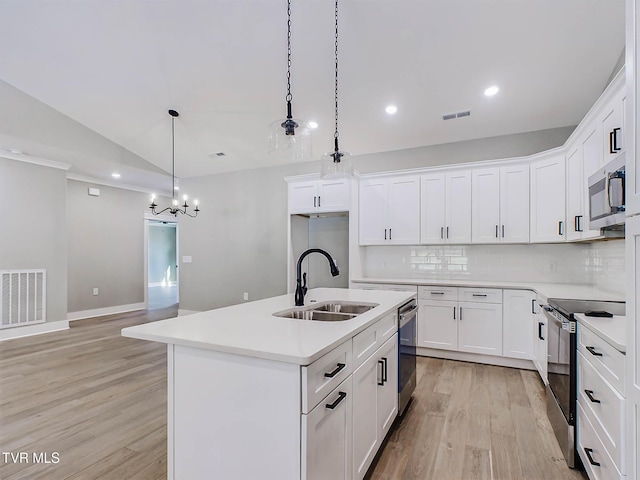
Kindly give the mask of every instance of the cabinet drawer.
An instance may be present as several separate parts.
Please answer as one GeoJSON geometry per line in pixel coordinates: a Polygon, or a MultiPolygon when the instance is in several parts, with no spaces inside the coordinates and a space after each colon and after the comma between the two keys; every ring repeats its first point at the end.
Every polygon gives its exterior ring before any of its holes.
{"type": "Polygon", "coordinates": [[[468,302],[495,303],[502,304],[502,289],[472,288],[464,288],[460,287],[458,294],[458,300],[468,302]]]}
{"type": "Polygon", "coordinates": [[[435,300],[458,301],[458,287],[450,287],[428,286],[418,286],[418,298],[422,300],[435,300]]]}
{"type": "Polygon", "coordinates": [[[596,430],[599,437],[620,471],[624,471],[625,452],[622,442],[626,434],[625,427],[625,399],[602,377],[582,354],[578,352],[578,401],[592,420],[592,425],[596,430]]]}
{"type": "Polygon", "coordinates": [[[355,336],[353,339],[352,355],[353,361],[352,371],[356,369],[366,361],[377,349],[383,345],[385,341],[396,333],[397,329],[397,314],[393,313],[386,316],[355,336]]]}
{"type": "Polygon", "coordinates": [[[623,480],[624,478],[617,469],[614,462],[609,455],[606,449],[598,436],[580,403],[577,404],[578,420],[578,432],[577,449],[589,478],[592,480],[623,480]],[[600,465],[593,465],[594,462],[600,465]]]}
{"type": "Polygon", "coordinates": [[[314,362],[311,365],[302,367],[302,413],[308,413],[341,382],[352,373],[352,340],[350,339],[341,345],[314,362]]]}
{"type": "Polygon", "coordinates": [[[595,368],[608,382],[620,392],[624,394],[625,356],[582,324],[578,324],[578,350],[595,368]]]}
{"type": "Polygon", "coordinates": [[[354,282],[352,287],[353,289],[372,290],[383,290],[385,289],[384,284],[374,283],[358,283],[354,282]]]}
{"type": "Polygon", "coordinates": [[[417,287],[416,285],[412,285],[390,284],[384,284],[384,290],[395,291],[408,292],[413,293],[417,293],[417,287]]]}

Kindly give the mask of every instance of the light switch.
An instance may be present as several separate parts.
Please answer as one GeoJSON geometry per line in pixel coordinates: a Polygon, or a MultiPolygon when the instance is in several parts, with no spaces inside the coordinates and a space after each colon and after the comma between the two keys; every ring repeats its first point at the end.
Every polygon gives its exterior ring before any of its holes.
{"type": "Polygon", "coordinates": [[[93,296],[98,296],[99,292],[99,289],[96,287],[94,287],[93,290],[93,296]]]}
{"type": "Polygon", "coordinates": [[[89,188],[88,191],[88,195],[93,196],[100,196],[100,189],[96,188],[89,188]]]}
{"type": "Polygon", "coordinates": [[[183,256],[182,259],[183,263],[192,263],[192,256],[183,256]]]}

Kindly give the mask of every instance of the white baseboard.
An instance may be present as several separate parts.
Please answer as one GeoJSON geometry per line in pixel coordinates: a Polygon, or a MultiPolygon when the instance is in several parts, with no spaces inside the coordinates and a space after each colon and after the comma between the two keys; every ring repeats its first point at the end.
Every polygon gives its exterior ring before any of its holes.
{"type": "Polygon", "coordinates": [[[535,366],[531,360],[494,356],[446,350],[418,347],[416,355],[446,359],[501,366],[531,370],[535,370],[535,366]]]}
{"type": "Polygon", "coordinates": [[[129,312],[131,311],[142,310],[146,308],[145,302],[132,304],[115,306],[75,312],[69,312],[67,315],[67,320],[72,321],[82,319],[129,312]]]}
{"type": "Polygon", "coordinates": [[[183,309],[178,309],[178,316],[181,316],[188,315],[196,313],[200,313],[200,311],[187,310],[183,309]]]}
{"type": "Polygon", "coordinates": [[[63,320],[61,321],[56,321],[37,324],[4,329],[0,330],[0,341],[8,340],[57,331],[69,329],[69,324],[68,320],[63,320]]]}

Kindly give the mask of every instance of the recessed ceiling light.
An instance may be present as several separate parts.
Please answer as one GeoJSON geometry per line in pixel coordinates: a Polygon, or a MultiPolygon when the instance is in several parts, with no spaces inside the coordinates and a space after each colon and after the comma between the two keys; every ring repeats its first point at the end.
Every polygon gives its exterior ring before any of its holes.
{"type": "Polygon", "coordinates": [[[491,86],[487,88],[486,88],[484,92],[484,95],[487,96],[492,96],[496,95],[499,91],[499,87],[495,86],[491,86]]]}
{"type": "Polygon", "coordinates": [[[10,153],[17,154],[22,154],[21,150],[14,148],[10,148],[9,151],[10,153]]]}
{"type": "Polygon", "coordinates": [[[314,121],[310,121],[309,120],[308,125],[311,129],[316,129],[318,127],[318,123],[314,121]]]}
{"type": "Polygon", "coordinates": [[[397,107],[394,105],[388,105],[385,110],[387,114],[392,115],[396,113],[397,111],[397,107]]]}
{"type": "Polygon", "coordinates": [[[118,173],[114,173],[116,172],[112,173],[112,177],[116,179],[120,178],[122,176],[118,173]]]}

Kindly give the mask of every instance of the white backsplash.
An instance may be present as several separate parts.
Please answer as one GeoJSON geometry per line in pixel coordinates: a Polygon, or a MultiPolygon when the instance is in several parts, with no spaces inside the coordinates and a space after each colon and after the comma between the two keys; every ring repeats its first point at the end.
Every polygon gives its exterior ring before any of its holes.
{"type": "Polygon", "coordinates": [[[575,244],[497,245],[397,246],[377,246],[363,247],[363,277],[408,279],[412,278],[429,279],[448,279],[522,281],[557,283],[595,284],[606,290],[617,290],[624,287],[624,240],[575,244]]]}

